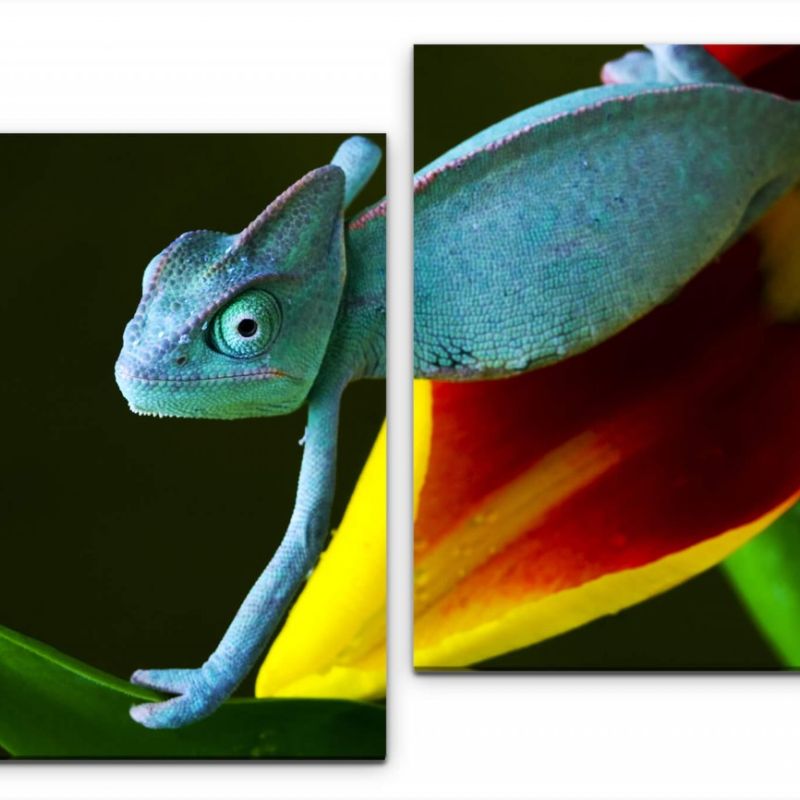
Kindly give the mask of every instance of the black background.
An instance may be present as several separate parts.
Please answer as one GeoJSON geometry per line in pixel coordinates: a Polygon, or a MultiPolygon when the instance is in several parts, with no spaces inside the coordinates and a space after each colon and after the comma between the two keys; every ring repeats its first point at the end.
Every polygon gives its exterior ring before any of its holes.
{"type": "MultiPolygon", "coordinates": [[[[304,411],[285,417],[230,421],[160,419],[133,415],[115,385],[113,370],[124,326],[139,302],[142,273],[150,258],[182,232],[202,228],[235,233],[257,215],[273,198],[308,171],[329,162],[343,135],[7,135],[0,137],[3,272],[0,326],[4,365],[2,396],[2,520],[0,622],[125,679],[136,668],[199,666],[215,646],[246,593],[280,541],[291,513],[300,461],[304,411]]],[[[385,381],[362,381],[348,388],[343,404],[334,523],[339,519],[385,414],[385,381]]],[[[385,184],[382,167],[353,206],[355,211],[384,196],[385,184]]],[[[252,675],[239,692],[252,694],[252,675]]],[[[383,147],[384,136],[370,136],[383,147]]]]}
{"type": "MultiPolygon", "coordinates": [[[[720,570],[714,569],[663,595],[544,642],[485,662],[479,668],[497,670],[570,670],[777,669],[781,666],[753,625],[720,570]]],[[[635,47],[630,45],[611,46],[519,45],[490,46],[470,45],[457,46],[417,45],[414,57],[414,158],[416,171],[449,149],[485,127],[527,107],[577,89],[598,85],[601,65],[635,47]]]]}

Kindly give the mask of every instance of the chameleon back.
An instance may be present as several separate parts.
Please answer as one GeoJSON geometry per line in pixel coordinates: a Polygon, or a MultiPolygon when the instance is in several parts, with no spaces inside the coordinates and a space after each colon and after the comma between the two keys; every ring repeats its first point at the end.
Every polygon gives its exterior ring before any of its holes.
{"type": "Polygon", "coordinates": [[[574,355],[611,336],[669,297],[738,236],[797,179],[800,169],[800,109],[782,98],[731,84],[641,84],[584,90],[530,109],[491,127],[438,159],[415,177],[415,374],[454,380],[510,375],[574,355]]]}

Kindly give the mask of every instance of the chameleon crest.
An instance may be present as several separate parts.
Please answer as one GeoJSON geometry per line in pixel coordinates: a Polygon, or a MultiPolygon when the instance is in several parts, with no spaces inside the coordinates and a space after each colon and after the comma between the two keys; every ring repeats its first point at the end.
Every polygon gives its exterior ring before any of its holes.
{"type": "Polygon", "coordinates": [[[133,410],[139,413],[186,417],[229,418],[285,414],[302,405],[319,371],[337,315],[345,279],[343,228],[344,172],[330,164],[310,172],[270,204],[249,226],[235,236],[206,230],[184,233],[151,261],[144,274],[142,299],[124,334],[123,349],[116,366],[117,382],[133,410]]]}

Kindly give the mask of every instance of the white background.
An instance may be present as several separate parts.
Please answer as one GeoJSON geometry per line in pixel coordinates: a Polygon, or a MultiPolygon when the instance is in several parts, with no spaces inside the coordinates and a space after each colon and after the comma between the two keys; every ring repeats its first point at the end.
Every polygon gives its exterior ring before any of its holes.
{"type": "Polygon", "coordinates": [[[796,676],[753,677],[593,678],[524,676],[416,677],[411,674],[410,380],[412,43],[493,43],[691,41],[800,41],[797,11],[788,3],[578,3],[413,1],[397,2],[145,2],[0,2],[0,128],[7,130],[144,131],[384,131],[389,134],[390,248],[391,472],[389,761],[385,764],[79,765],[0,763],[0,798],[460,798],[800,797],[800,682],[796,676]]]}

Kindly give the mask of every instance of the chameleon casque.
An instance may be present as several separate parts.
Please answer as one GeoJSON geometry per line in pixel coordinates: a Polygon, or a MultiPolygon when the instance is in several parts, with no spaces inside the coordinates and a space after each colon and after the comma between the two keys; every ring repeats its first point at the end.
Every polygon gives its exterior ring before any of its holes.
{"type": "MultiPolygon", "coordinates": [[[[569,357],[603,341],[672,296],[692,276],[741,235],[800,175],[800,109],[785,99],[745,87],[700,47],[659,45],[605,65],[603,77],[615,84],[582,90],[525,110],[484,130],[437,159],[415,175],[415,375],[431,379],[466,380],[505,377],[569,357]]],[[[236,687],[259,657],[303,580],[314,566],[328,534],[340,396],[349,381],[385,374],[385,201],[343,223],[343,212],[378,165],[379,155],[374,145],[359,137],[345,141],[329,165],[311,172],[277,199],[241,233],[233,235],[201,231],[184,234],[153,259],[145,271],[141,303],[126,330],[116,370],[118,384],[134,412],[225,419],[286,413],[308,403],[305,445],[294,511],[282,544],[249,593],[219,645],[201,668],[137,671],[131,681],[178,695],[170,700],[133,707],[132,718],[150,727],[178,727],[210,714],[236,687]]]]}

